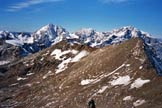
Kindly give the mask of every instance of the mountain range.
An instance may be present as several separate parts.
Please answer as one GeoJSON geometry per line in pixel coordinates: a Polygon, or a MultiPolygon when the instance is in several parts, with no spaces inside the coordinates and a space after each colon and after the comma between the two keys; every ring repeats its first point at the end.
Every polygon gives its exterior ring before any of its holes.
{"type": "Polygon", "coordinates": [[[78,31],[73,33],[69,33],[66,29],[60,26],[55,25],[51,24],[49,24],[32,33],[20,33],[16,32],[0,31],[0,41],[1,43],[0,48],[0,52],[1,58],[0,56],[1,64],[9,63],[7,62],[14,60],[15,56],[22,57],[35,53],[43,49],[50,47],[51,45],[55,45],[55,44],[64,40],[66,40],[70,43],[86,44],[91,47],[96,47],[100,48],[106,46],[114,44],[117,44],[135,37],[137,37],[141,38],[144,42],[147,48],[147,49],[153,56],[151,57],[153,64],[156,64],[157,70],[159,74],[161,73],[162,69],[160,65],[162,65],[160,62],[162,61],[162,41],[158,39],[154,38],[149,34],[145,32],[139,30],[131,26],[123,27],[119,29],[116,29],[111,32],[98,32],[95,30],[91,28],[86,29],[82,29],[78,31]],[[11,51],[12,53],[13,56],[11,56],[11,51]],[[9,56],[6,55],[10,54],[9,55],[9,56]]]}
{"type": "Polygon", "coordinates": [[[158,86],[162,81],[161,77],[162,73],[162,40],[154,38],[149,34],[131,26],[128,26],[117,29],[110,32],[98,32],[91,28],[86,29],[86,28],[80,30],[73,33],[68,32],[65,28],[53,24],[49,24],[32,33],[23,32],[21,33],[17,32],[1,31],[0,34],[0,106],[3,108],[76,108],[74,107],[83,108],[87,107],[87,102],[92,98],[95,100],[97,108],[109,108],[110,106],[113,108],[130,108],[134,107],[147,108],[161,108],[162,104],[161,91],[162,87],[158,86]]]}

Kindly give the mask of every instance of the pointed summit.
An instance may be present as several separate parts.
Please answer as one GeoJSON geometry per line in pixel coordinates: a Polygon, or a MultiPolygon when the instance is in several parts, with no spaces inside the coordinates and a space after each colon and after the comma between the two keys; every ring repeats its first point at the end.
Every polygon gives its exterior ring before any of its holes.
{"type": "Polygon", "coordinates": [[[46,39],[50,41],[51,42],[56,42],[56,40],[59,41],[63,40],[61,39],[67,36],[69,36],[69,32],[66,31],[66,29],[60,26],[51,24],[47,24],[49,25],[44,26],[38,30],[34,33],[33,32],[33,36],[34,36],[36,41],[40,41],[46,39]]]}

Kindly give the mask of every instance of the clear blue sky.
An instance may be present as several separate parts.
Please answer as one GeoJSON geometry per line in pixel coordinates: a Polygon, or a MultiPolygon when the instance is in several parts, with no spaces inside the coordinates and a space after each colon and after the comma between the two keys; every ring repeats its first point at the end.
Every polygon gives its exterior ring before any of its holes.
{"type": "Polygon", "coordinates": [[[115,28],[119,28],[119,27],[131,25],[144,31],[148,32],[156,37],[162,37],[162,0],[0,0],[0,30],[19,31],[34,31],[42,26],[47,25],[45,24],[51,23],[63,26],[65,28],[69,31],[75,31],[81,28],[86,28],[88,27],[96,29],[98,31],[110,31],[115,28]]]}

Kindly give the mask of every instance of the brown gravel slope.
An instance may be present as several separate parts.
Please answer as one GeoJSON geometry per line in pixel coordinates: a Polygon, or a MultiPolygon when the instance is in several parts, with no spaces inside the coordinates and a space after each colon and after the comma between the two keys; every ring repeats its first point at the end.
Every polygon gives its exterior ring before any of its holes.
{"type": "Polygon", "coordinates": [[[87,104],[89,100],[93,98],[95,100],[97,108],[131,108],[135,107],[144,108],[162,108],[162,78],[157,75],[155,70],[149,61],[146,54],[144,50],[144,45],[142,41],[138,38],[134,38],[132,39],[117,45],[113,45],[109,46],[99,49],[95,49],[82,45],[72,45],[62,42],[45,50],[30,56],[21,60],[16,63],[11,64],[6,73],[5,77],[1,78],[0,85],[0,104],[2,108],[58,108],[87,108],[87,104]],[[63,51],[72,50],[76,50],[80,52],[84,50],[90,53],[77,62],[71,62],[67,65],[67,69],[57,74],[56,75],[56,70],[61,62],[70,58],[74,58],[77,54],[68,53],[62,56],[63,60],[58,60],[53,56],[50,55],[54,49],[60,49],[63,51]]]}

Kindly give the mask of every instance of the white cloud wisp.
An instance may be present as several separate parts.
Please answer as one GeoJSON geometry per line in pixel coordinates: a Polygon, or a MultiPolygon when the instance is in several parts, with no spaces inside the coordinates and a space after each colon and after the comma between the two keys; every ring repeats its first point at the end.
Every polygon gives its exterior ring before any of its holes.
{"type": "Polygon", "coordinates": [[[132,1],[130,0],[100,0],[101,2],[106,3],[120,3],[132,1]]]}
{"type": "Polygon", "coordinates": [[[6,11],[13,12],[21,10],[25,8],[27,8],[33,5],[41,4],[45,3],[54,2],[59,2],[64,0],[27,0],[29,1],[17,3],[10,6],[8,8],[6,11]]]}

